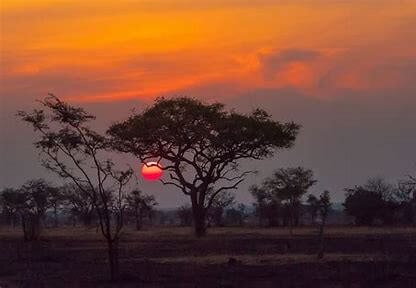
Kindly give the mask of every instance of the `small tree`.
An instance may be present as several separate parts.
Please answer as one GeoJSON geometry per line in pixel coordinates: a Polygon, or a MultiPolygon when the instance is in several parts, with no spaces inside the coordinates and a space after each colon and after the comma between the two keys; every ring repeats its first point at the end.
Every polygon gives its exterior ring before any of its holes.
{"type": "Polygon", "coordinates": [[[95,214],[95,209],[94,204],[91,198],[91,194],[88,190],[88,188],[86,185],[83,189],[79,189],[76,185],[71,183],[63,186],[62,189],[63,196],[67,209],[68,209],[74,224],[74,225],[78,222],[83,224],[86,227],[91,227],[95,214]]]}
{"type": "Polygon", "coordinates": [[[370,226],[373,225],[375,220],[380,220],[384,225],[391,224],[395,221],[395,215],[398,208],[399,207],[395,195],[396,191],[394,187],[380,178],[370,178],[364,185],[346,189],[346,198],[344,204],[346,214],[353,216],[357,225],[366,225],[370,226]]]}
{"type": "Polygon", "coordinates": [[[22,193],[24,201],[23,205],[21,207],[20,211],[22,219],[22,224],[24,235],[25,240],[31,241],[32,240],[38,240],[41,234],[42,225],[46,212],[50,205],[50,197],[52,193],[57,189],[51,186],[42,179],[32,180],[23,185],[19,192],[22,193]]]}
{"type": "Polygon", "coordinates": [[[153,207],[159,204],[155,200],[154,195],[148,195],[144,194],[139,190],[133,190],[127,197],[127,207],[130,213],[134,215],[136,225],[136,230],[141,230],[142,228],[144,218],[148,216],[150,219],[153,211],[153,207]]]}
{"type": "Polygon", "coordinates": [[[324,191],[320,196],[318,202],[318,215],[320,219],[319,226],[319,244],[318,259],[319,259],[323,258],[324,254],[325,247],[324,238],[324,230],[329,212],[331,207],[331,204],[329,191],[324,191]]]}
{"type": "Polygon", "coordinates": [[[10,188],[5,188],[0,194],[0,203],[2,207],[2,215],[6,218],[6,222],[14,227],[19,223],[20,219],[20,211],[23,207],[25,202],[25,196],[16,189],[10,188]]]}
{"type": "Polygon", "coordinates": [[[311,170],[300,167],[294,168],[283,168],[276,170],[272,176],[264,181],[264,186],[266,190],[270,191],[270,193],[276,195],[275,197],[281,200],[283,204],[288,206],[289,211],[289,221],[290,233],[293,234],[293,226],[297,226],[299,221],[300,205],[302,196],[307,193],[308,189],[317,182],[314,178],[311,170]]]}
{"type": "Polygon", "coordinates": [[[255,210],[255,214],[259,220],[259,225],[262,225],[265,220],[267,221],[267,226],[272,227],[279,226],[279,220],[283,213],[283,208],[280,199],[263,185],[260,187],[252,185],[249,190],[255,200],[254,206],[255,210]]]}
{"type": "Polygon", "coordinates": [[[272,156],[277,150],[292,147],[300,126],[292,122],[282,124],[273,120],[265,111],[258,109],[247,115],[224,111],[224,105],[218,103],[206,104],[191,98],[182,97],[169,99],[159,98],[154,105],[120,123],[113,125],[108,132],[113,138],[114,148],[120,151],[134,154],[144,162],[150,159],[156,159],[166,162],[163,169],[168,172],[169,180],[161,180],[164,184],[176,186],[186,195],[190,197],[194,221],[195,235],[199,237],[206,234],[206,217],[208,211],[218,195],[228,190],[236,189],[246,176],[255,171],[239,171],[240,161],[244,159],[263,159],[272,156]]]}
{"type": "Polygon", "coordinates": [[[1,196],[1,202],[4,210],[11,216],[19,215],[25,241],[38,240],[41,234],[43,221],[45,217],[47,209],[50,207],[50,199],[53,192],[56,188],[50,185],[42,179],[28,181],[19,189],[13,189],[9,188],[2,191],[1,196]]]}
{"type": "Polygon", "coordinates": [[[88,195],[98,215],[101,231],[107,243],[111,279],[116,279],[118,275],[118,248],[120,235],[123,225],[123,214],[125,207],[124,188],[128,183],[132,175],[132,170],[117,171],[113,162],[108,157],[108,153],[111,143],[106,138],[90,128],[87,123],[96,118],[79,107],[71,106],[50,93],[41,103],[43,109],[36,109],[31,112],[20,111],[18,115],[22,120],[31,124],[40,137],[35,145],[41,152],[44,157],[42,164],[48,169],[54,172],[61,177],[72,182],[79,190],[88,195]]]}

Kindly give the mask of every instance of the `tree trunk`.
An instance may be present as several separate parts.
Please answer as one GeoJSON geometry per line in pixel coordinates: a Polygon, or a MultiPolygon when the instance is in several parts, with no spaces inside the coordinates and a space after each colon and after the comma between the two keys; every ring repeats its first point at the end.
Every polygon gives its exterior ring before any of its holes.
{"type": "Polygon", "coordinates": [[[114,281],[118,279],[119,273],[119,257],[118,244],[119,244],[117,239],[115,240],[111,240],[107,239],[109,260],[110,272],[111,281],[114,281]]]}

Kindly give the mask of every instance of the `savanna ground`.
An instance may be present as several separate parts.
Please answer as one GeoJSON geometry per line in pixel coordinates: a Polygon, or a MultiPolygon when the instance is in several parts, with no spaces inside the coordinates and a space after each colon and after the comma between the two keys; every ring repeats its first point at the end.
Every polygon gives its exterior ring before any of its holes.
{"type": "Polygon", "coordinates": [[[170,228],[152,228],[142,231],[125,230],[120,246],[120,264],[121,280],[116,283],[109,282],[105,243],[95,229],[75,228],[45,229],[41,240],[35,243],[23,242],[20,229],[0,229],[0,287],[200,287],[401,287],[416,287],[416,228],[375,228],[331,227],[327,229],[326,240],[326,253],[324,259],[318,260],[316,254],[318,244],[315,228],[299,228],[294,230],[294,235],[290,237],[288,229],[246,228],[211,228],[206,238],[197,239],[192,236],[190,228],[168,227],[170,228]]]}

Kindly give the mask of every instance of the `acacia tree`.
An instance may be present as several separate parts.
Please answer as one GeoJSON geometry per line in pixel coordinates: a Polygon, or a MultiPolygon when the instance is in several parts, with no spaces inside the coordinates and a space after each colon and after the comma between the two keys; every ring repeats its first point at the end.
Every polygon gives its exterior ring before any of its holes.
{"type": "Polygon", "coordinates": [[[151,217],[153,211],[153,207],[159,204],[155,201],[155,197],[152,195],[147,195],[143,193],[139,190],[134,190],[126,197],[127,203],[127,208],[134,216],[136,224],[136,230],[141,230],[143,223],[144,217],[151,217]]]}
{"type": "Polygon", "coordinates": [[[51,196],[57,188],[50,185],[42,179],[35,180],[31,180],[22,186],[19,192],[23,195],[23,202],[20,210],[22,226],[25,240],[38,240],[40,236],[43,222],[46,212],[50,205],[50,200],[51,196]]]}
{"type": "Polygon", "coordinates": [[[281,200],[283,205],[288,207],[289,213],[289,221],[290,233],[293,234],[293,226],[297,226],[299,221],[299,213],[302,196],[306,194],[309,188],[317,182],[314,178],[312,170],[306,169],[302,167],[295,167],[293,168],[282,168],[275,171],[273,175],[265,180],[263,184],[266,190],[277,198],[281,200]]]}
{"type": "Polygon", "coordinates": [[[46,215],[46,211],[51,207],[51,197],[57,188],[52,186],[42,179],[35,179],[27,182],[18,189],[13,189],[9,188],[4,190],[1,195],[1,202],[5,210],[13,216],[18,216],[22,227],[24,238],[27,241],[38,240],[41,234],[43,221],[46,215]]]}
{"type": "Polygon", "coordinates": [[[40,151],[43,156],[42,164],[48,169],[54,172],[61,177],[72,182],[75,186],[89,196],[90,200],[93,204],[98,215],[101,231],[107,242],[111,279],[116,279],[118,272],[118,248],[120,233],[123,226],[123,212],[125,207],[124,198],[124,189],[133,174],[131,168],[120,172],[115,168],[115,164],[107,157],[110,146],[108,139],[91,129],[88,125],[95,117],[79,107],[71,106],[50,93],[41,103],[43,109],[35,109],[30,112],[21,111],[17,114],[22,120],[32,125],[39,138],[34,144],[40,151]]]}
{"type": "Polygon", "coordinates": [[[245,159],[262,159],[273,156],[276,150],[293,146],[300,125],[293,123],[280,123],[271,119],[271,116],[261,109],[257,109],[247,115],[226,111],[222,103],[207,104],[195,99],[184,97],[170,99],[159,98],[153,105],[142,112],[131,116],[126,121],[112,125],[107,132],[113,137],[114,149],[134,154],[143,162],[153,158],[163,162],[164,168],[168,174],[169,179],[161,180],[164,184],[176,186],[185,194],[189,196],[191,201],[194,221],[195,236],[201,237],[206,234],[206,218],[207,212],[218,195],[228,190],[236,189],[246,176],[254,171],[241,171],[239,163],[245,159]]]}

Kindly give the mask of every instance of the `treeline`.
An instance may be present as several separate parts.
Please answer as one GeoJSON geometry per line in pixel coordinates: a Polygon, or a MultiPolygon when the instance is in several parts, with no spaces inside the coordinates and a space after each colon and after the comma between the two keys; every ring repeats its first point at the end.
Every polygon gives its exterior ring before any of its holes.
{"type": "MultiPolygon", "coordinates": [[[[322,204],[319,198],[312,194],[308,194],[308,189],[316,183],[312,171],[301,167],[294,168],[283,168],[275,171],[272,176],[265,179],[261,185],[249,188],[255,200],[255,212],[260,226],[298,226],[307,223],[311,224],[322,221],[319,209],[322,204]]],[[[339,224],[350,224],[371,226],[372,225],[414,225],[416,221],[416,178],[408,176],[394,185],[379,177],[371,178],[364,184],[344,189],[345,195],[342,212],[344,216],[342,221],[338,220],[339,224]]],[[[328,213],[336,213],[333,209],[328,213]]]]}
{"type": "MultiPolygon", "coordinates": [[[[99,227],[99,218],[98,211],[91,193],[87,193],[83,190],[74,185],[69,184],[61,186],[55,186],[42,179],[30,180],[18,189],[10,188],[3,189],[0,193],[0,220],[3,225],[8,225],[14,227],[21,226],[25,240],[35,240],[39,239],[42,230],[45,226],[52,227],[57,227],[61,225],[71,226],[82,225],[86,227],[99,227]]],[[[142,228],[144,221],[151,221],[155,211],[154,208],[157,204],[155,200],[154,196],[145,194],[138,190],[133,190],[123,197],[121,205],[122,221],[124,224],[134,226],[138,231],[142,228]]],[[[115,198],[108,197],[107,206],[116,206],[115,198]]]]}
{"type": "MultiPolygon", "coordinates": [[[[307,192],[316,182],[311,171],[301,167],[277,169],[271,177],[266,178],[261,185],[249,187],[254,201],[252,205],[238,203],[232,193],[225,193],[216,198],[207,213],[207,227],[251,226],[272,227],[293,227],[307,225],[316,225],[322,222],[322,197],[326,192],[329,201],[330,192],[326,191],[319,197],[307,192]]],[[[39,238],[43,227],[74,226],[82,226],[92,228],[99,226],[99,216],[90,193],[86,193],[75,185],[68,184],[61,186],[55,186],[42,179],[35,179],[27,182],[19,188],[7,188],[0,191],[0,224],[15,227],[21,226],[25,240],[35,240],[39,238]]],[[[354,224],[359,226],[384,225],[416,225],[416,180],[410,176],[394,185],[381,178],[369,178],[365,184],[345,189],[345,199],[342,210],[337,210],[330,206],[325,218],[336,215],[341,216],[331,222],[338,224],[354,224]]],[[[187,203],[173,210],[156,209],[158,204],[153,195],[148,195],[138,190],[132,190],[123,197],[121,202],[123,224],[140,231],[144,225],[189,226],[194,225],[192,207],[187,203]]],[[[109,199],[109,206],[115,205],[109,199]]]]}

